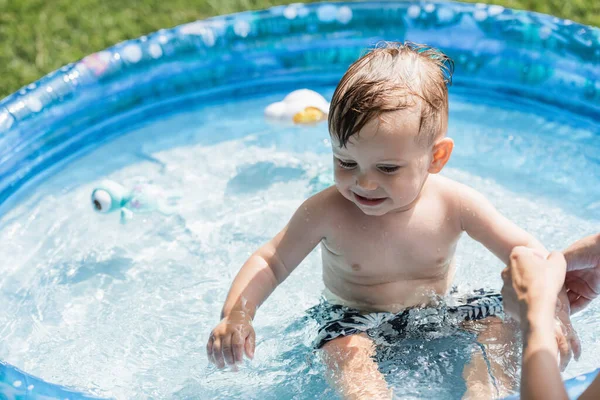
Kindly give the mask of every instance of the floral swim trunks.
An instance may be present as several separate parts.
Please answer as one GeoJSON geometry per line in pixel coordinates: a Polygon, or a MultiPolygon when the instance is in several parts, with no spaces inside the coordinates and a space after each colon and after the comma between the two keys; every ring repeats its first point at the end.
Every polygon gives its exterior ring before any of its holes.
{"type": "Polygon", "coordinates": [[[317,337],[314,343],[314,348],[320,348],[326,343],[339,337],[365,333],[377,343],[390,343],[412,332],[435,331],[445,322],[449,320],[462,321],[478,320],[493,316],[501,316],[503,312],[502,297],[498,292],[480,289],[461,297],[451,296],[450,301],[441,307],[411,308],[403,310],[398,313],[383,312],[363,313],[357,309],[323,300],[317,305],[308,310],[308,314],[317,321],[319,328],[317,337]]]}

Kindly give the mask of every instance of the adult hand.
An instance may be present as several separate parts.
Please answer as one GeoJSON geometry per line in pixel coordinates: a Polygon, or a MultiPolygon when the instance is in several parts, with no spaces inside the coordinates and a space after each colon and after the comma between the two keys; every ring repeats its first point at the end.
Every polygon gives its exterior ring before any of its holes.
{"type": "Polygon", "coordinates": [[[600,234],[596,234],[579,240],[574,243],[563,252],[567,263],[567,271],[565,281],[572,313],[578,312],[588,306],[591,301],[600,296],[600,234]]]}
{"type": "Polygon", "coordinates": [[[547,259],[540,253],[526,247],[518,246],[512,250],[509,264],[502,272],[502,277],[504,281],[502,292],[505,305],[505,312],[519,321],[525,321],[529,310],[543,308],[554,311],[557,301],[558,295],[562,288],[565,277],[566,263],[562,254],[558,252],[551,252],[547,259]]]}
{"type": "Polygon", "coordinates": [[[566,270],[566,262],[562,254],[557,252],[551,253],[547,259],[540,253],[525,247],[517,247],[511,252],[509,265],[501,272],[504,283],[502,291],[505,308],[505,312],[521,322],[523,329],[527,329],[530,323],[540,324],[547,326],[549,331],[553,326],[560,358],[560,366],[563,371],[569,362],[573,354],[578,360],[581,350],[579,338],[571,325],[569,303],[566,291],[563,286],[566,270]]]}
{"type": "Polygon", "coordinates": [[[555,336],[560,357],[559,366],[562,372],[565,370],[573,355],[576,361],[579,360],[581,353],[581,345],[579,337],[572,325],[570,314],[571,314],[566,289],[563,288],[558,295],[558,300],[555,313],[555,318],[556,322],[555,329],[555,336]]]}

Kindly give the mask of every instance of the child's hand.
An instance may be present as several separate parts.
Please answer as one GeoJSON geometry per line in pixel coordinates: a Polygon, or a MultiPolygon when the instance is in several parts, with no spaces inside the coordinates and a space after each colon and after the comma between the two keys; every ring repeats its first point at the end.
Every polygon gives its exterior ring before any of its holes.
{"type": "Polygon", "coordinates": [[[576,360],[578,360],[581,354],[581,345],[578,336],[571,323],[570,316],[570,310],[568,297],[565,287],[559,292],[556,313],[556,327],[555,332],[560,358],[559,366],[562,372],[565,369],[570,361],[573,354],[576,360]]]}
{"type": "Polygon", "coordinates": [[[242,311],[237,311],[231,313],[228,317],[224,318],[213,330],[209,338],[207,345],[207,354],[209,361],[215,364],[219,369],[223,368],[227,365],[235,367],[236,363],[242,363],[244,352],[248,358],[252,359],[254,355],[255,345],[255,333],[252,324],[252,320],[248,314],[242,311]]]}

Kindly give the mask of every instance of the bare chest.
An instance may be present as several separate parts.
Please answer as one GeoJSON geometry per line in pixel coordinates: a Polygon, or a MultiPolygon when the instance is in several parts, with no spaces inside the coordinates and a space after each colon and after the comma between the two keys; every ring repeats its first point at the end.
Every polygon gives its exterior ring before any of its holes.
{"type": "Polygon", "coordinates": [[[364,219],[360,221],[344,221],[335,226],[331,234],[323,242],[323,267],[330,272],[343,275],[349,280],[381,282],[405,279],[435,279],[445,274],[452,259],[460,233],[440,212],[427,215],[409,215],[389,221],[364,219]]]}

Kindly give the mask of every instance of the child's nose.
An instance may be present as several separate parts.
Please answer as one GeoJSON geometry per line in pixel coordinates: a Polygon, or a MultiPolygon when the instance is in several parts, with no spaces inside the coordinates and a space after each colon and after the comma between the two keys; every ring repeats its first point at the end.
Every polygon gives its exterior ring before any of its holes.
{"type": "Polygon", "coordinates": [[[372,179],[371,178],[368,173],[360,173],[357,177],[356,185],[362,189],[366,191],[373,191],[377,189],[378,189],[378,185],[376,181],[372,179]]]}

